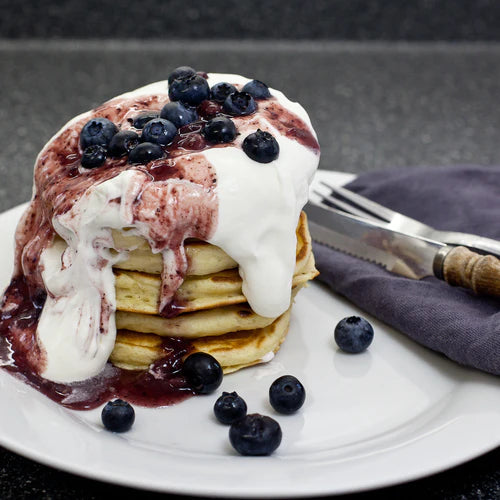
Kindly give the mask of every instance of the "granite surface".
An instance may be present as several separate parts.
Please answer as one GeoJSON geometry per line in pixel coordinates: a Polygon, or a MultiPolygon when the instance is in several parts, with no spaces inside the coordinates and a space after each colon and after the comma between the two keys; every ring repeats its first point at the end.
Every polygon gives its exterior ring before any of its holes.
{"type": "MultiPolygon", "coordinates": [[[[258,78],[284,91],[291,99],[300,101],[309,112],[322,146],[321,168],[358,172],[384,167],[403,168],[412,165],[436,165],[470,163],[487,165],[500,164],[499,136],[500,124],[500,44],[377,44],[329,42],[180,41],[120,42],[77,41],[27,42],[2,41],[0,45],[1,90],[0,95],[0,205],[1,211],[27,200],[31,192],[32,167],[38,151],[57,129],[75,115],[119,93],[167,76],[174,67],[185,63],[206,71],[239,73],[258,78]]],[[[91,499],[114,493],[140,498],[143,494],[60,472],[0,448],[0,498],[91,499]]],[[[346,497],[356,499],[384,498],[473,499],[500,498],[500,448],[455,469],[408,484],[346,497]]],[[[147,498],[160,498],[155,493],[147,498]]]]}
{"type": "Polygon", "coordinates": [[[495,0],[334,0],[211,0],[207,3],[196,0],[122,0],[118,3],[114,0],[39,0],[32,2],[13,0],[0,0],[0,35],[6,38],[72,38],[201,39],[219,38],[228,39],[267,39],[404,40],[500,40],[500,3],[495,0]]]}

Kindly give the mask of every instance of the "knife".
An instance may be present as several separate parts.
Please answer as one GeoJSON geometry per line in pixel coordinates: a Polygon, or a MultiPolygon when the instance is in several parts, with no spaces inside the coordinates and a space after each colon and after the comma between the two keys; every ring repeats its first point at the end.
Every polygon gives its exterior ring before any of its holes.
{"type": "Polygon", "coordinates": [[[310,202],[304,207],[308,218],[310,232],[313,240],[356,257],[376,263],[384,267],[389,271],[411,279],[421,279],[427,276],[434,276],[453,286],[460,286],[471,289],[478,294],[500,297],[500,260],[493,256],[475,253],[464,247],[448,245],[438,241],[389,229],[383,225],[328,207],[319,206],[310,202]]]}

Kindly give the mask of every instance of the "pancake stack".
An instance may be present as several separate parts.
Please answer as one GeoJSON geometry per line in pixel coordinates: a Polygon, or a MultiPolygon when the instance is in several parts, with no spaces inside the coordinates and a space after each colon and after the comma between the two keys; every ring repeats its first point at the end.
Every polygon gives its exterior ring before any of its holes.
{"type": "Polygon", "coordinates": [[[128,235],[126,231],[112,231],[116,250],[128,250],[128,257],[114,266],[117,311],[116,315],[117,337],[110,359],[113,364],[121,368],[131,370],[145,370],[153,363],[166,355],[163,339],[167,337],[178,337],[190,342],[194,351],[205,352],[216,357],[226,374],[271,359],[278,350],[288,331],[293,298],[299,290],[318,274],[315,268],[306,216],[302,211],[297,227],[296,263],[292,284],[290,309],[278,317],[270,318],[257,315],[250,307],[242,291],[242,281],[239,275],[237,263],[220,248],[199,240],[186,241],[185,247],[188,263],[187,276],[175,295],[174,302],[178,308],[178,314],[173,317],[163,317],[159,313],[162,259],[160,254],[153,254],[147,242],[140,237],[128,235]]]}

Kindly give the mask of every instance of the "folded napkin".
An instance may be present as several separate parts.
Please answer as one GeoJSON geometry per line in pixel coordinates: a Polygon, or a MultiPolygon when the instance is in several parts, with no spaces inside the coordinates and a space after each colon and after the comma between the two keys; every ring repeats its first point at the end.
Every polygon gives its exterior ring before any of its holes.
{"type": "MultiPolygon", "coordinates": [[[[313,244],[316,263],[320,273],[319,279],[364,310],[425,346],[442,353],[456,362],[487,372],[500,375],[500,299],[476,296],[472,291],[449,285],[431,276],[419,281],[409,279],[390,273],[381,267],[333,250],[321,244],[313,244]]],[[[440,229],[462,231],[500,240],[500,167],[468,166],[451,167],[423,167],[369,172],[360,176],[345,187],[390,208],[440,229]]]]}

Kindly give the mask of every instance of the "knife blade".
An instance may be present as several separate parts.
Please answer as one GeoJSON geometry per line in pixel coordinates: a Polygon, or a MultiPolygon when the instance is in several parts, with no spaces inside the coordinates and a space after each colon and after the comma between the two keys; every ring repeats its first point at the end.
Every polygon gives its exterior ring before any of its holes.
{"type": "Polygon", "coordinates": [[[469,288],[480,294],[500,296],[500,260],[490,255],[480,255],[464,247],[447,245],[438,241],[389,229],[383,225],[329,207],[319,206],[310,202],[305,206],[310,232],[313,240],[358,258],[370,261],[385,267],[389,271],[413,279],[421,279],[427,276],[435,276],[451,285],[469,288]]]}

